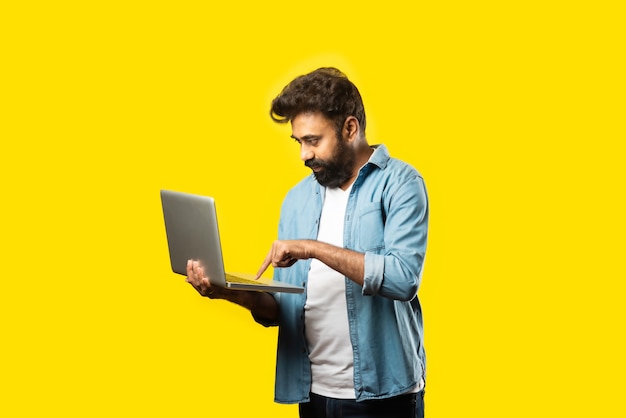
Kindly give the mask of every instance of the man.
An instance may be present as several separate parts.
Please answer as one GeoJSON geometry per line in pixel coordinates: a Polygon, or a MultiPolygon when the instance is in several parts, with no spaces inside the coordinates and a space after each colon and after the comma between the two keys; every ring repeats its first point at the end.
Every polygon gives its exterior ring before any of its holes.
{"type": "Polygon", "coordinates": [[[419,173],[407,164],[390,157],[385,146],[368,146],[365,134],[366,119],[361,97],[356,87],[343,73],[333,68],[322,68],[295,79],[273,100],[270,115],[278,123],[291,122],[293,138],[300,146],[302,160],[313,172],[288,193],[282,205],[278,240],[274,242],[258,273],[258,277],[272,264],[275,279],[307,287],[304,294],[280,294],[234,291],[211,285],[201,265],[190,260],[187,267],[188,280],[202,296],[229,300],[250,310],[256,321],[266,326],[279,325],[275,396],[277,403],[299,403],[300,417],[423,417],[423,398],[425,382],[425,361],[421,307],[417,296],[425,255],[429,209],[424,182],[419,173]]]}

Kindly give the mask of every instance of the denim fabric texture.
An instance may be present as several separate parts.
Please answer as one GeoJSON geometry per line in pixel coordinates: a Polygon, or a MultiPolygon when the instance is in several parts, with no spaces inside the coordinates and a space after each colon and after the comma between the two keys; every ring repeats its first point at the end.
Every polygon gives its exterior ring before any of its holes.
{"type": "MultiPolygon", "coordinates": [[[[344,243],[345,247],[365,254],[364,286],[360,286],[346,278],[346,295],[350,336],[353,348],[355,397],[357,401],[389,398],[411,391],[425,378],[426,359],[423,344],[423,325],[421,308],[417,294],[421,279],[426,248],[429,210],[426,189],[421,175],[408,164],[390,157],[386,147],[380,144],[363,167],[353,185],[347,206],[344,230],[344,243]]],[[[311,373],[304,327],[305,294],[275,294],[280,313],[278,323],[270,324],[254,318],[266,326],[279,325],[275,388],[275,401],[281,403],[300,403],[309,401],[311,373]]],[[[279,239],[316,239],[323,202],[323,189],[311,174],[290,190],[283,202],[279,227],[279,239]]],[[[290,268],[274,269],[274,278],[286,282],[306,286],[311,260],[300,260],[290,268]]]]}

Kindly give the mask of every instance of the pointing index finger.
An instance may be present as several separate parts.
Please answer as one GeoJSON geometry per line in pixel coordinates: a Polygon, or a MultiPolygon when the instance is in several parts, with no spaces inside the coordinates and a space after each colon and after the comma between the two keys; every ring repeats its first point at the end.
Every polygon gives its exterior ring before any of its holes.
{"type": "Polygon", "coordinates": [[[270,251],[263,262],[256,275],[256,279],[258,280],[261,276],[267,269],[271,263],[271,251],[270,251]]]}

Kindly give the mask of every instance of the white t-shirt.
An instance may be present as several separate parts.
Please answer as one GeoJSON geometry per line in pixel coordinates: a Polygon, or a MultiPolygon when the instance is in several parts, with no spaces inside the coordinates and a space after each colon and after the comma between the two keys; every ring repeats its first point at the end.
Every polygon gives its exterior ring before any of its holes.
{"type": "MultiPolygon", "coordinates": [[[[345,276],[330,268],[318,260],[313,258],[308,277],[307,297],[305,305],[305,334],[309,350],[309,358],[311,362],[312,380],[311,392],[324,396],[341,399],[355,399],[353,375],[353,352],[349,332],[345,286],[345,276]]],[[[347,203],[351,187],[346,190],[326,188],[317,241],[325,242],[343,248],[344,221],[347,203]]],[[[409,392],[416,393],[423,389],[425,381],[421,380],[419,384],[409,392]]]]}
{"type": "MultiPolygon", "coordinates": [[[[345,277],[316,259],[313,259],[309,273],[305,311],[305,333],[308,345],[312,374],[312,392],[323,396],[346,399],[354,399],[353,364],[353,353],[349,333],[345,287],[345,277]]],[[[347,203],[351,187],[346,190],[326,188],[317,240],[343,248],[344,221],[347,203]]]]}

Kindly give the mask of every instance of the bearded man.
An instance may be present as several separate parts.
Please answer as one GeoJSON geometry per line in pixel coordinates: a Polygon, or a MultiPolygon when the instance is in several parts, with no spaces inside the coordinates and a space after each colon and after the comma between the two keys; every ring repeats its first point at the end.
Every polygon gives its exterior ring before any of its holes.
{"type": "Polygon", "coordinates": [[[369,146],[365,136],[366,119],[363,103],[358,88],[336,68],[321,68],[292,80],[272,102],[270,116],[278,123],[291,123],[292,137],[300,147],[300,158],[313,172],[290,190],[282,205],[278,236],[258,272],[258,277],[272,264],[275,280],[305,286],[304,294],[270,293],[235,291],[213,286],[199,263],[189,260],[187,279],[202,296],[229,300],[250,310],[255,320],[264,326],[279,326],[275,388],[275,402],[299,404],[300,417],[424,417],[425,360],[422,313],[417,293],[421,280],[426,249],[429,209],[424,179],[411,165],[391,157],[385,145],[369,146]]]}

